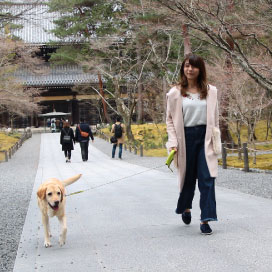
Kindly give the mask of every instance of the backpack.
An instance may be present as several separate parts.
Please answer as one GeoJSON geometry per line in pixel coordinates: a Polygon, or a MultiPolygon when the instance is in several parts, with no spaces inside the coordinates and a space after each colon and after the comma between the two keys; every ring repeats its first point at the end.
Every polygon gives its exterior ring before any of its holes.
{"type": "Polygon", "coordinates": [[[114,135],[117,139],[122,137],[122,133],[123,133],[121,125],[121,122],[119,125],[115,124],[114,131],[114,135]]]}
{"type": "Polygon", "coordinates": [[[68,132],[67,133],[65,129],[62,129],[65,135],[63,137],[63,143],[70,143],[71,141],[71,136],[69,134],[70,128],[68,132]]]}

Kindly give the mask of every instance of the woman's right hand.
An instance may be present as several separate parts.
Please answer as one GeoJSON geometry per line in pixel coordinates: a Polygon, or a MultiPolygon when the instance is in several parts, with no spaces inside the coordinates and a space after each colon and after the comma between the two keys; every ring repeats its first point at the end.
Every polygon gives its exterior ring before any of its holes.
{"type": "Polygon", "coordinates": [[[172,147],[169,149],[170,153],[173,149],[174,150],[177,152],[177,147],[172,147]]]}

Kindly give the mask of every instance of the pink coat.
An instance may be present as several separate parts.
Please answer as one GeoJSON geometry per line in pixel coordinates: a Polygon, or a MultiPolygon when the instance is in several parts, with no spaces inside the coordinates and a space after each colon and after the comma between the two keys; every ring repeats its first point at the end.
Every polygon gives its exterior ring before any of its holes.
{"type": "MultiPolygon", "coordinates": [[[[178,151],[175,157],[175,162],[177,167],[178,173],[179,188],[181,193],[184,183],[185,174],[186,168],[186,150],[185,146],[184,125],[182,106],[182,96],[179,87],[175,85],[167,94],[167,112],[166,121],[168,137],[168,141],[166,145],[168,150],[171,147],[177,147],[178,151]]],[[[217,98],[217,90],[215,86],[209,85],[208,91],[207,102],[207,124],[205,140],[205,154],[208,167],[211,177],[217,177],[218,173],[218,162],[217,155],[213,152],[212,135],[212,131],[213,127],[219,128],[219,118],[217,98]]]]}

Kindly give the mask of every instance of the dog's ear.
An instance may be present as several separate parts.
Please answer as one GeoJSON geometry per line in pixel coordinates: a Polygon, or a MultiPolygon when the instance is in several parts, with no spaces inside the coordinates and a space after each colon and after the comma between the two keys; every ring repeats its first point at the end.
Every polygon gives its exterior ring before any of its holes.
{"type": "Polygon", "coordinates": [[[61,186],[59,188],[61,192],[61,203],[63,201],[63,197],[65,192],[64,193],[64,188],[65,187],[61,186]]]}
{"type": "Polygon", "coordinates": [[[44,200],[46,196],[46,187],[42,187],[37,191],[37,195],[40,199],[44,200]]]}

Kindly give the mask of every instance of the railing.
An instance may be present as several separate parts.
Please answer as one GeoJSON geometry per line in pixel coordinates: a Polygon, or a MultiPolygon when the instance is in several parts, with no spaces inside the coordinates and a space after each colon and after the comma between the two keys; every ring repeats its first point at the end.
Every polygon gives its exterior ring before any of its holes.
{"type": "Polygon", "coordinates": [[[25,131],[21,136],[17,142],[11,147],[7,150],[4,150],[0,151],[0,153],[4,154],[4,162],[8,162],[8,161],[22,145],[24,141],[32,137],[32,133],[30,129],[29,131],[25,131]]]}
{"type": "MultiPolygon", "coordinates": [[[[243,155],[244,168],[242,169],[246,172],[250,172],[249,161],[249,156],[248,152],[250,151],[254,152],[261,151],[272,151],[272,150],[261,150],[255,149],[257,150],[248,147],[248,143],[243,143],[242,147],[240,148],[234,148],[234,143],[228,143],[228,145],[226,142],[222,143],[222,165],[223,169],[227,169],[227,152],[228,150],[232,151],[236,151],[243,155]],[[230,148],[226,146],[231,146],[231,148],[230,148]]],[[[135,145],[128,144],[124,144],[124,150],[129,151],[130,153],[134,152],[135,155],[140,155],[142,158],[144,155],[144,148],[142,144],[138,147],[135,145]]],[[[109,136],[98,130],[97,136],[109,142],[110,142],[110,136],[109,136]]]]}
{"type": "Polygon", "coordinates": [[[243,143],[242,147],[240,148],[234,148],[234,144],[232,142],[231,144],[231,148],[226,147],[228,146],[226,142],[225,142],[223,143],[222,144],[222,165],[223,169],[227,169],[227,150],[236,151],[240,152],[239,153],[239,154],[243,154],[243,158],[244,166],[243,170],[246,172],[248,172],[250,171],[249,164],[249,157],[248,152],[250,151],[255,153],[259,151],[263,151],[267,152],[272,151],[272,150],[268,150],[254,149],[248,147],[248,143],[243,143]]]}

